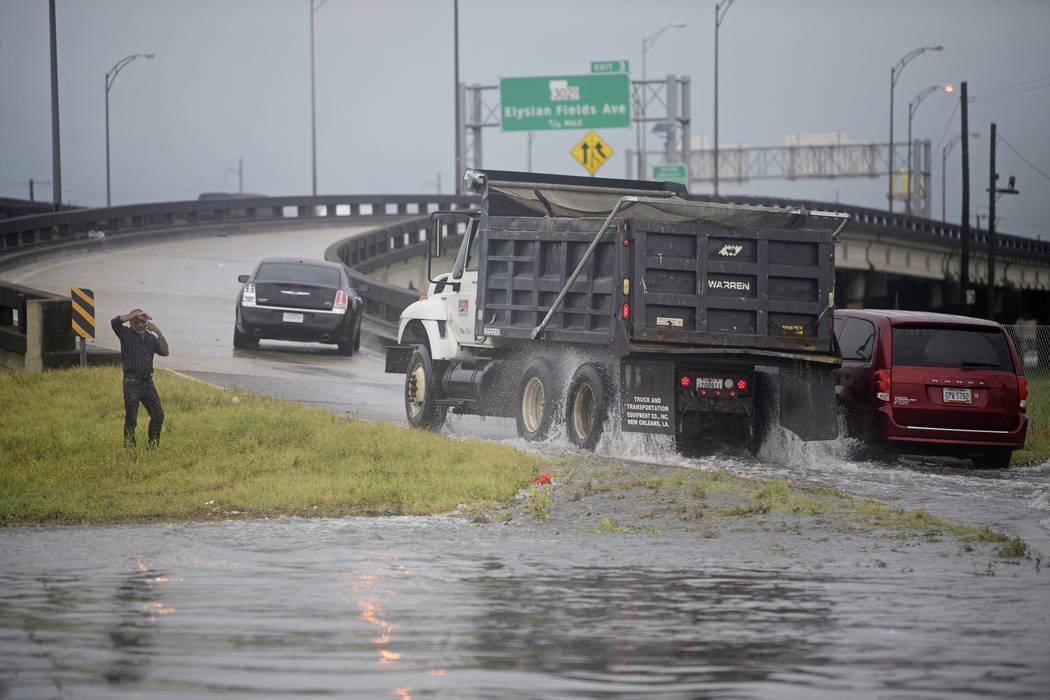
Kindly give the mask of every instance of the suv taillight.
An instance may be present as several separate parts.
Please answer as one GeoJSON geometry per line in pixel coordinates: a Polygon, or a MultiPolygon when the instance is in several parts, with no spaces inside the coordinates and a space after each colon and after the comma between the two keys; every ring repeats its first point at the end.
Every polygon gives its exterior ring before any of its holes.
{"type": "Polygon", "coordinates": [[[1028,383],[1026,377],[1018,375],[1019,408],[1026,409],[1026,401],[1028,394],[1028,383]]]}
{"type": "Polygon", "coordinates": [[[338,290],[336,293],[333,309],[335,311],[341,311],[345,312],[347,310],[348,302],[348,296],[344,290],[338,290]]]}
{"type": "Polygon", "coordinates": [[[872,383],[875,398],[886,403],[890,401],[891,375],[891,370],[887,369],[881,369],[879,370],[874,370],[872,374],[872,383]]]}

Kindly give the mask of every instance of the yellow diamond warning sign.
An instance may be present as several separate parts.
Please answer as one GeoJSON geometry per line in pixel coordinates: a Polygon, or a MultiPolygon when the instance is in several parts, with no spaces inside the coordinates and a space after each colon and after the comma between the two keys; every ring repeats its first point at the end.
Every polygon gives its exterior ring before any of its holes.
{"type": "Polygon", "coordinates": [[[606,161],[613,154],[613,150],[607,145],[595,131],[591,130],[572,150],[571,154],[587,171],[593,175],[606,161]]]}

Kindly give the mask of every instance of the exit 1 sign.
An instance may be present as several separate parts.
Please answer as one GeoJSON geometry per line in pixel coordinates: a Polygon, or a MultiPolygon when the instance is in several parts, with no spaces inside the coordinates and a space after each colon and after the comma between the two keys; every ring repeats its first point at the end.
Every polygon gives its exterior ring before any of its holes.
{"type": "Polygon", "coordinates": [[[597,73],[620,72],[629,73],[629,62],[625,60],[618,60],[614,61],[591,61],[591,73],[597,73]]]}

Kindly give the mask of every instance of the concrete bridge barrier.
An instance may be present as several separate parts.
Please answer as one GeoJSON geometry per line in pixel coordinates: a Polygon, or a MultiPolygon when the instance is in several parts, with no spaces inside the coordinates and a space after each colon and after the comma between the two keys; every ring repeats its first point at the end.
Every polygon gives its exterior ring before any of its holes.
{"type": "MultiPolygon", "coordinates": [[[[0,283],[0,366],[10,370],[21,370],[32,372],[78,364],[80,357],[72,327],[72,304],[70,298],[8,283],[0,283]]],[[[92,349],[88,356],[89,364],[119,364],[120,354],[102,349],[92,349]]]]}

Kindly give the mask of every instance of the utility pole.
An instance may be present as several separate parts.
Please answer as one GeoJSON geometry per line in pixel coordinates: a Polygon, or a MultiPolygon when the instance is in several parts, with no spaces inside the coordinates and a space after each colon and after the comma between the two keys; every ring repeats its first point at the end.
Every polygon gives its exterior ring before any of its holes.
{"type": "Polygon", "coordinates": [[[721,2],[716,2],[715,7],[714,68],[714,108],[713,175],[713,192],[715,196],[719,196],[719,150],[718,107],[719,79],[718,81],[719,28],[725,17],[733,0],[725,0],[721,2]]]}
{"type": "Polygon", "coordinates": [[[988,269],[987,316],[989,320],[994,320],[995,264],[995,258],[996,240],[995,236],[996,214],[996,199],[999,194],[1020,194],[1015,188],[1015,177],[1010,175],[1008,187],[1004,189],[995,187],[998,177],[996,170],[996,158],[997,124],[991,123],[990,150],[990,179],[988,191],[989,195],[988,244],[988,269]]]}
{"type": "Polygon", "coordinates": [[[311,98],[311,152],[312,156],[311,160],[312,172],[312,195],[316,197],[317,193],[316,137],[316,108],[315,85],[315,59],[314,36],[314,13],[315,11],[314,0],[308,0],[310,11],[309,17],[310,21],[309,25],[310,33],[310,76],[311,98]]]}
{"type": "Polygon", "coordinates": [[[453,194],[462,194],[462,178],[463,174],[462,165],[462,113],[460,89],[459,42],[458,0],[453,0],[454,10],[454,84],[453,88],[455,111],[455,148],[453,178],[455,185],[453,194]]]}
{"type": "Polygon", "coordinates": [[[49,0],[50,40],[51,96],[52,118],[52,154],[53,208],[56,212],[60,210],[62,198],[59,114],[56,19],[55,0],[49,0]]]}
{"type": "Polygon", "coordinates": [[[969,307],[968,291],[969,287],[970,233],[969,215],[970,211],[970,184],[969,167],[967,82],[962,81],[960,87],[961,125],[962,192],[961,237],[960,294],[960,303],[964,309],[969,307]]]}

